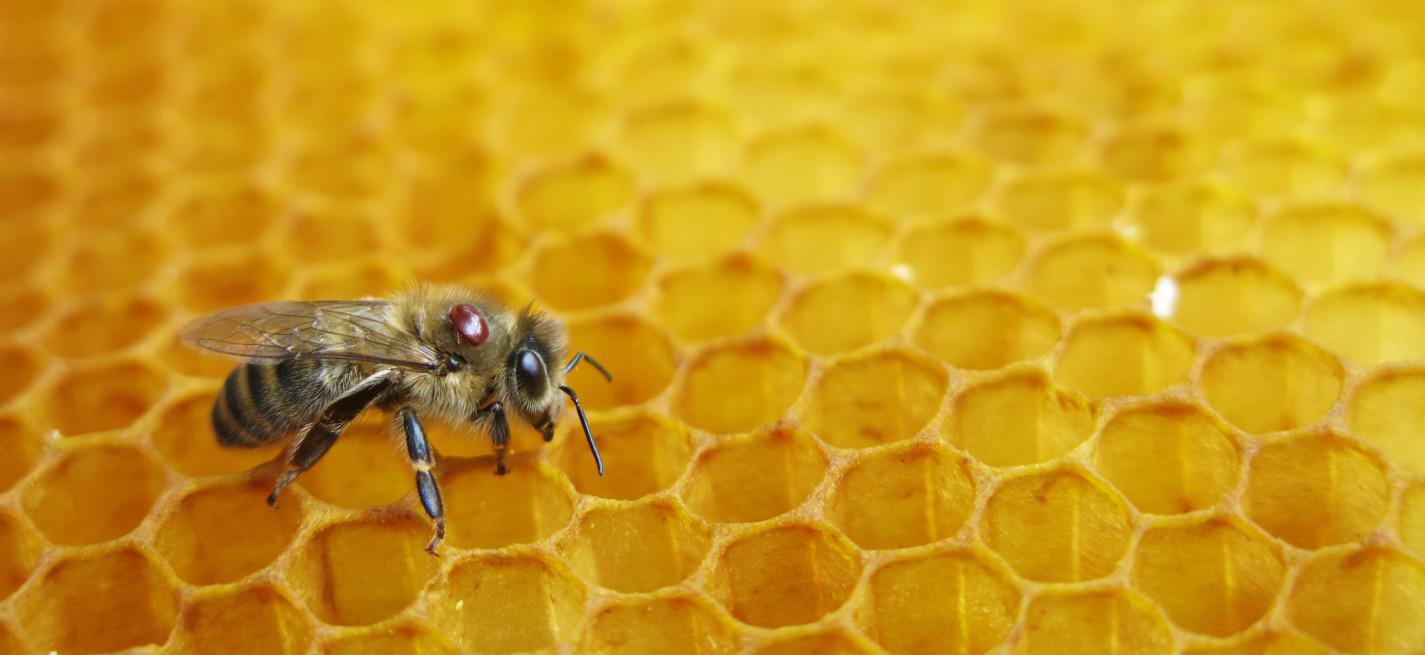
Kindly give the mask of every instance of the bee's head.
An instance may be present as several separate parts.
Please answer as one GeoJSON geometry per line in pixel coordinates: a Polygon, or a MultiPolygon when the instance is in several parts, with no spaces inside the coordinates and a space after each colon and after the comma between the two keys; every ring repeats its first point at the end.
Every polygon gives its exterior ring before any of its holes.
{"type": "Polygon", "coordinates": [[[553,430],[563,406],[563,400],[558,389],[563,383],[564,373],[561,362],[567,337],[560,323],[526,310],[520,314],[517,324],[517,338],[506,362],[506,388],[511,404],[548,438],[552,438],[553,430]]]}

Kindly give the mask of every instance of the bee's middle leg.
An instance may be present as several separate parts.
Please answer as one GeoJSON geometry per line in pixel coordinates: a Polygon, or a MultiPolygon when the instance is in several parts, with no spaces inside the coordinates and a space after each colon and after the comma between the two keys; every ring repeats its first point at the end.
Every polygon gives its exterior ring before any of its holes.
{"type": "Polygon", "coordinates": [[[392,382],[390,373],[382,372],[366,378],[350,391],[328,404],[321,414],[299,437],[290,449],[287,459],[288,468],[277,480],[272,491],[267,498],[268,504],[275,507],[280,493],[303,473],[312,467],[324,456],[347,426],[381,394],[389,388],[392,382]]]}
{"type": "Polygon", "coordinates": [[[430,555],[437,555],[437,548],[445,537],[445,521],[443,503],[439,487],[433,472],[434,462],[431,450],[422,424],[417,414],[409,407],[404,407],[396,412],[406,439],[408,455],[415,472],[415,480],[418,493],[422,506],[435,525],[435,533],[425,549],[430,555]]]}

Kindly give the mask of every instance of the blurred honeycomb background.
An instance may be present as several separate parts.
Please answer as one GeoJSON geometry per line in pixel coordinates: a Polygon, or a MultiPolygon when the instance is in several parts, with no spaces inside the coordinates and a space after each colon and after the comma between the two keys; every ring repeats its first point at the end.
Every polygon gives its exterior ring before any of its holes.
{"type": "Polygon", "coordinates": [[[1425,653],[1425,5],[1407,1],[991,2],[549,0],[537,2],[2,1],[0,14],[0,653],[782,653],[1425,653]],[[454,427],[434,430],[452,529],[441,559],[421,552],[430,530],[413,497],[409,465],[379,418],[358,423],[273,511],[264,504],[278,450],[220,451],[207,424],[210,403],[231,363],[184,349],[173,335],[186,320],[222,306],[280,298],[345,298],[385,294],[414,280],[459,282],[550,309],[568,321],[575,343],[616,372],[611,386],[586,369],[574,375],[603,445],[609,474],[599,478],[570,420],[550,447],[522,433],[510,476],[495,477],[487,439],[454,427]]]}

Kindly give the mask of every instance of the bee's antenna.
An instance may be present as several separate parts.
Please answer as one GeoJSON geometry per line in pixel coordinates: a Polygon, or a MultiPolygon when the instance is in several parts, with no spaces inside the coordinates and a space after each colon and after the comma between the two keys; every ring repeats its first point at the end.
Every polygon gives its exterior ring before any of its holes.
{"type": "Polygon", "coordinates": [[[580,403],[579,397],[573,389],[567,386],[559,386],[560,390],[570,397],[575,407],[589,447],[596,464],[599,476],[604,475],[604,466],[588,421],[585,413],[580,403]]]}
{"type": "Polygon", "coordinates": [[[608,382],[612,382],[612,377],[605,367],[592,357],[587,355],[583,352],[577,352],[571,359],[564,369],[565,376],[574,370],[579,363],[586,360],[602,374],[608,382]]]}

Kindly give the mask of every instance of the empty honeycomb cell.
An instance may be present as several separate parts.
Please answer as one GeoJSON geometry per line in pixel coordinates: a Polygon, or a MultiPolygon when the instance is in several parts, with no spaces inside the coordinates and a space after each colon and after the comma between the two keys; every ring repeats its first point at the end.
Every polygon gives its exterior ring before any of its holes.
{"type": "Polygon", "coordinates": [[[49,423],[66,436],[124,428],[147,411],[163,393],[167,378],[140,360],[120,360],[111,362],[72,366],[67,368],[50,389],[48,396],[49,423]]]}
{"type": "Polygon", "coordinates": [[[737,651],[738,637],[700,596],[643,597],[635,596],[604,607],[593,613],[589,638],[577,652],[586,655],[610,655],[633,652],[655,655],[724,655],[737,651]]]}
{"type": "MultiPolygon", "coordinates": [[[[133,153],[138,152],[153,152],[166,146],[166,132],[173,127],[143,108],[116,108],[115,111],[92,123],[82,136],[73,137],[73,163],[87,170],[106,171],[102,174],[123,173],[127,166],[134,166],[133,153]]],[[[167,188],[154,194],[160,200],[144,208],[145,217],[167,213],[167,188]]],[[[114,208],[101,208],[96,214],[107,213],[115,222],[107,225],[131,223],[134,215],[116,212],[114,208]]],[[[107,226],[96,217],[76,217],[85,224],[95,227],[107,226]]],[[[94,198],[88,198],[83,208],[87,210],[95,205],[94,198]]]]}
{"type": "MultiPolygon", "coordinates": [[[[512,230],[501,223],[500,216],[491,206],[495,192],[491,187],[488,156],[478,149],[457,158],[453,161],[429,162],[406,184],[399,213],[398,234],[411,246],[431,250],[447,250],[489,241],[496,236],[507,236],[512,230]]],[[[367,221],[369,217],[337,210],[319,210],[300,213],[289,229],[294,234],[303,231],[315,234],[327,227],[344,223],[351,229],[353,215],[367,221]]],[[[379,246],[378,234],[357,232],[339,237],[331,247],[317,247],[330,257],[338,259],[358,241],[368,241],[379,246]]],[[[487,261],[468,259],[460,263],[466,272],[495,270],[500,264],[497,253],[487,253],[487,261]]]]}
{"type": "Polygon", "coordinates": [[[1041,109],[1013,104],[1008,104],[985,112],[974,119],[970,138],[977,150],[995,158],[1011,162],[1026,164],[1044,163],[1071,160],[1082,147],[1087,136],[1087,130],[1073,118],[1041,109]]]}
{"type": "Polygon", "coordinates": [[[1318,642],[1295,632],[1275,631],[1269,630],[1256,633],[1245,639],[1234,639],[1222,644],[1194,648],[1183,651],[1186,655],[1330,655],[1333,651],[1318,642]]]}
{"type": "Polygon", "coordinates": [[[1302,548],[1316,548],[1359,540],[1375,531],[1384,519],[1390,500],[1390,486],[1384,465],[1352,439],[1328,431],[1266,444],[1255,456],[1249,469],[1245,505],[1248,516],[1267,531],[1289,543],[1302,548]],[[1322,513],[1303,513],[1301,504],[1323,509],[1322,513]]]}
{"type": "Polygon", "coordinates": [[[6,104],[11,107],[4,116],[0,116],[0,148],[7,149],[39,148],[61,136],[64,129],[60,113],[53,99],[37,97],[29,105],[7,97],[6,104]]]}
{"type": "Polygon", "coordinates": [[[1321,419],[1336,402],[1342,388],[1344,372],[1340,362],[1308,341],[1288,334],[1275,334],[1248,340],[1229,343],[1208,354],[1196,382],[1207,401],[1218,413],[1238,427],[1249,432],[1262,433],[1295,428],[1321,419]]]}
{"type": "Polygon", "coordinates": [[[1105,226],[1114,219],[1124,204],[1124,192],[1120,184],[1111,177],[1093,171],[1071,170],[1043,170],[1024,173],[1008,181],[999,191],[994,203],[999,214],[1010,223],[1030,231],[1048,231],[1097,228],[1105,226]]]}
{"type": "Polygon", "coordinates": [[[653,252],[672,260],[697,260],[727,253],[743,242],[760,218],[759,208],[749,196],[736,186],[713,182],[670,188],[653,192],[644,198],[637,216],[637,227],[653,252]]]}
{"type": "Polygon", "coordinates": [[[1101,653],[1133,653],[1145,655],[1173,653],[1173,637],[1157,610],[1146,600],[1134,593],[1122,590],[1090,590],[1046,591],[1030,600],[1022,626],[1023,632],[1013,652],[1017,655],[1093,655],[1101,653]]]}
{"type": "Polygon", "coordinates": [[[1394,462],[1408,470],[1417,472],[1425,471],[1425,444],[1419,437],[1419,427],[1425,418],[1425,371],[1413,368],[1395,370],[1386,370],[1367,379],[1356,388],[1349,404],[1349,422],[1352,433],[1378,448],[1394,462]]]}
{"type": "MultiPolygon", "coordinates": [[[[318,207],[295,211],[280,233],[285,240],[301,244],[300,250],[304,263],[327,262],[345,263],[362,255],[380,250],[381,231],[376,228],[371,212],[351,208],[331,209],[318,207]]],[[[358,297],[385,292],[385,288],[375,287],[351,296],[327,296],[332,297],[358,297]]],[[[466,229],[496,229],[479,225],[480,218],[467,220],[466,229]]],[[[440,241],[439,246],[448,246],[462,241],[456,237],[440,241]]]]}
{"type": "Polygon", "coordinates": [[[673,409],[674,415],[696,428],[716,433],[729,433],[746,431],[779,419],[801,394],[807,373],[807,363],[801,356],[780,342],[761,338],[720,345],[700,352],[689,361],[685,375],[675,394],[673,409]]]}
{"type": "Polygon", "coordinates": [[[552,307],[562,310],[586,309],[614,303],[633,295],[642,285],[650,267],[648,258],[615,233],[598,232],[550,243],[536,253],[530,281],[534,291],[552,307]]]}
{"type": "Polygon", "coordinates": [[[1135,549],[1131,578],[1134,586],[1155,601],[1175,624],[1191,631],[1217,636],[1234,634],[1261,620],[1274,604],[1285,578],[1286,566],[1279,548],[1258,533],[1245,530],[1228,520],[1214,518],[1199,522],[1152,527],[1144,534],[1135,549]],[[1183,570],[1196,571],[1193,576],[1183,576],[1183,570]]]}
{"type": "MultiPolygon", "coordinates": [[[[262,233],[278,217],[282,210],[272,192],[250,182],[222,182],[205,186],[185,189],[178,195],[176,208],[165,213],[167,232],[175,236],[185,245],[198,248],[216,246],[262,233]]],[[[322,234],[323,238],[335,237],[341,240],[345,235],[337,234],[322,234]]],[[[325,246],[321,243],[303,242],[309,246],[325,246]]]]}
{"type": "Polygon", "coordinates": [[[1241,459],[1234,436],[1220,421],[1195,404],[1169,400],[1135,406],[1116,413],[1101,429],[1095,452],[1095,468],[1142,512],[1165,514],[1184,513],[1215,506],[1233,489],[1239,477],[1241,459]]]}
{"type": "Polygon", "coordinates": [[[1417,483],[1402,492],[1399,519],[1399,532],[1401,540],[1418,554],[1425,555],[1425,483],[1417,483]]]}
{"type": "Polygon", "coordinates": [[[1143,304],[1159,277],[1158,265],[1147,254],[1114,236],[1098,234],[1087,234],[1060,240],[1047,247],[1032,263],[1028,272],[1027,286],[1032,294],[1053,307],[1066,310],[1143,304]]]}
{"type": "Polygon", "coordinates": [[[667,182],[683,182],[719,174],[727,170],[736,157],[738,140],[734,126],[730,118],[715,109],[690,102],[673,102],[632,113],[625,121],[619,138],[620,150],[635,170],[646,179],[667,182]]]}
{"type": "Polygon", "coordinates": [[[1194,356],[1192,340],[1167,323],[1147,314],[1127,313],[1083,320],[1070,327],[1055,367],[1054,376],[1058,384],[1095,400],[1112,396],[1152,394],[1187,380],[1194,356]]]}
{"type": "MultiPolygon", "coordinates": [[[[492,219],[466,232],[461,239],[447,242],[455,248],[430,257],[402,263],[410,267],[390,266],[399,277],[435,281],[451,281],[471,284],[473,276],[485,276],[506,270],[514,265],[514,261],[528,251],[527,244],[523,236],[503,222],[492,219]]],[[[500,297],[508,294],[496,293],[494,289],[504,285],[497,280],[481,277],[476,287],[483,287],[500,297]]],[[[521,290],[520,301],[525,302],[531,299],[528,291],[521,290]]],[[[382,260],[389,265],[393,262],[382,260]]]]}
{"type": "Polygon", "coordinates": [[[1134,518],[1128,509],[1098,483],[1071,469],[1022,476],[1005,480],[990,499],[981,516],[981,535],[987,545],[998,553],[1023,577],[1040,582],[1076,582],[1100,578],[1112,572],[1127,553],[1134,530],[1134,518]]]}
{"type": "Polygon", "coordinates": [[[0,654],[9,655],[26,655],[30,652],[21,642],[16,629],[5,623],[0,622],[0,654]]]}
{"type": "Polygon", "coordinates": [[[175,641],[182,646],[182,651],[206,655],[231,654],[274,655],[292,655],[306,652],[312,639],[312,627],[306,618],[283,593],[274,587],[263,585],[240,589],[222,588],[196,599],[185,607],[175,641]]]}
{"type": "Polygon", "coordinates": [[[1220,187],[1191,182],[1150,186],[1142,190],[1127,213],[1130,224],[1140,240],[1150,248],[1164,253],[1184,254],[1196,251],[1219,252],[1241,246],[1257,222],[1256,210],[1247,200],[1220,187]]]}
{"type": "Polygon", "coordinates": [[[1405,242],[1394,254],[1389,271],[1407,283],[1417,288],[1425,287],[1425,236],[1418,236],[1405,242]]]}
{"type": "Polygon", "coordinates": [[[499,95],[491,111],[490,126],[487,130],[493,145],[502,151],[534,155],[566,154],[582,150],[587,142],[587,137],[600,121],[600,114],[606,109],[607,101],[595,91],[582,86],[558,85],[546,83],[532,83],[519,85],[499,95]]]}
{"type": "Polygon", "coordinates": [[[1039,303],[1012,293],[994,290],[978,290],[943,296],[933,301],[924,312],[914,331],[915,342],[933,355],[955,367],[978,370],[990,370],[1023,360],[1037,358],[1050,350],[1059,339],[1060,323],[1055,313],[1039,303]]]}
{"type": "Polygon", "coordinates": [[[209,254],[189,261],[178,277],[177,296],[184,306],[197,312],[208,312],[231,306],[269,301],[278,297],[286,282],[288,275],[282,261],[249,253],[209,254]]]}
{"type": "MultiPolygon", "coordinates": [[[[0,168],[0,211],[6,215],[39,216],[50,210],[67,189],[65,176],[48,166],[37,162],[16,163],[7,160],[0,168]]],[[[4,249],[5,268],[0,270],[7,275],[26,270],[43,259],[48,249],[36,248],[27,254],[22,248],[10,247],[4,249]]],[[[29,242],[31,246],[46,244],[50,241],[50,232],[45,226],[33,224],[22,224],[18,229],[6,230],[8,237],[4,241],[14,244],[13,238],[23,235],[38,238],[29,242]]]]}
{"type": "Polygon", "coordinates": [[[765,431],[722,439],[713,447],[700,452],[690,468],[690,480],[683,489],[683,498],[694,513],[712,522],[744,522],[764,520],[786,512],[800,505],[813,491],[824,477],[827,465],[826,458],[807,434],[787,428],[779,427],[765,431]]]}
{"type": "Polygon", "coordinates": [[[0,287],[0,332],[18,331],[48,315],[53,301],[45,289],[24,284],[12,285],[0,287]]]}
{"type": "Polygon", "coordinates": [[[618,471],[616,475],[599,475],[575,427],[569,422],[557,439],[558,456],[556,461],[580,493],[625,500],[634,499],[666,489],[683,475],[691,456],[692,447],[686,427],[663,416],[641,412],[631,415],[612,417],[595,416],[591,421],[591,427],[598,440],[603,459],[609,472],[618,471]]]}
{"type": "Polygon", "coordinates": [[[825,274],[868,267],[880,256],[891,236],[891,228],[874,215],[855,205],[812,205],[789,210],[778,215],[763,237],[761,250],[770,260],[795,273],[810,274],[825,274]]]}
{"type": "Polygon", "coordinates": [[[975,475],[969,460],[933,445],[914,444],[909,447],[877,452],[854,462],[841,475],[834,486],[828,510],[829,517],[851,540],[863,549],[886,549],[916,546],[953,537],[973,514],[976,495],[975,475]]]}
{"type": "Polygon", "coordinates": [[[402,273],[398,273],[379,261],[356,261],[349,264],[314,269],[299,278],[292,293],[292,298],[317,300],[361,298],[384,296],[402,287],[400,280],[406,276],[402,273]]]}
{"type": "Polygon", "coordinates": [[[872,88],[850,94],[835,110],[835,125],[864,151],[900,152],[913,148],[944,145],[953,140],[954,131],[960,119],[960,108],[952,103],[917,89],[872,88]]]}
{"type": "Polygon", "coordinates": [[[679,583],[695,571],[707,553],[710,537],[706,529],[677,505],[663,500],[633,504],[596,507],[581,515],[574,525],[572,539],[560,550],[566,562],[587,580],[603,587],[624,593],[644,592],[679,583]]]}
{"type": "Polygon", "coordinates": [[[1391,235],[1390,224],[1375,214],[1353,205],[1321,203],[1289,207],[1272,216],[1262,227],[1262,255],[1270,262],[1297,280],[1309,286],[1329,285],[1354,280],[1371,278],[1378,275],[1387,258],[1391,235]]]}
{"type": "Polygon", "coordinates": [[[62,313],[49,325],[43,338],[44,345],[50,352],[67,357],[87,357],[120,350],[148,337],[163,320],[168,309],[153,300],[145,298],[117,299],[111,298],[99,302],[78,304],[62,313]]]}
{"type": "Polygon", "coordinates": [[[1373,365],[1394,361],[1418,359],[1425,355],[1425,293],[1404,284],[1384,282],[1344,287],[1328,292],[1313,299],[1305,314],[1305,331],[1308,336],[1332,351],[1363,365],[1373,365]]]}
{"type": "Polygon", "coordinates": [[[939,219],[972,206],[987,188],[993,176],[993,169],[983,161],[964,155],[947,153],[922,155],[891,161],[877,172],[867,191],[867,202],[878,212],[894,219],[911,223],[924,223],[939,219]]]}
{"type": "Polygon", "coordinates": [[[314,496],[333,504],[358,510],[391,503],[415,488],[410,471],[410,460],[388,422],[370,417],[347,428],[316,465],[296,479],[296,483],[314,496]]]}
{"type": "Polygon", "coordinates": [[[1415,224],[1425,223],[1425,193],[1420,192],[1425,186],[1425,153],[1416,151],[1392,154],[1369,164],[1358,172],[1354,180],[1354,190],[1358,197],[1373,208],[1399,220],[1415,224]]]}
{"type": "Polygon", "coordinates": [[[613,374],[612,382],[605,380],[598,371],[587,363],[582,364],[566,379],[566,383],[577,390],[585,408],[593,410],[641,404],[659,395],[670,383],[680,358],[664,332],[657,326],[636,315],[618,315],[570,322],[568,326],[571,348],[584,352],[596,359],[613,374]]]}
{"type": "Polygon", "coordinates": [[[486,653],[509,653],[548,648],[570,639],[583,614],[587,590],[562,567],[534,554],[510,553],[485,555],[462,560],[434,583],[434,588],[425,595],[430,602],[428,611],[435,628],[465,650],[486,653]]]}
{"type": "Polygon", "coordinates": [[[326,199],[362,198],[373,195],[383,180],[391,176],[389,158],[379,153],[380,145],[365,135],[348,137],[342,136],[306,144],[287,155],[291,158],[281,172],[282,180],[289,193],[300,193],[326,199]]]}
{"type": "Polygon", "coordinates": [[[41,458],[42,450],[39,436],[33,427],[17,415],[0,415],[0,451],[7,455],[0,459],[0,494],[5,491],[25,477],[41,458]]]}
{"type": "MultiPolygon", "coordinates": [[[[445,500],[449,544],[461,548],[495,548],[537,541],[564,527],[568,522],[573,510],[573,502],[561,480],[544,467],[520,458],[513,458],[506,475],[498,475],[488,460],[467,462],[462,466],[451,466],[438,477],[445,500]]],[[[580,447],[581,466],[592,471],[594,467],[580,447]]],[[[407,490],[414,490],[408,465],[408,472],[403,476],[407,490]]],[[[566,431],[564,438],[579,438],[566,431]]]]}
{"type": "Polygon", "coordinates": [[[689,84],[702,80],[709,66],[709,52],[704,43],[685,35],[671,35],[666,38],[656,38],[650,43],[642,44],[620,61],[615,75],[620,86],[620,94],[636,102],[665,100],[682,96],[686,91],[689,84]]]}
{"type": "Polygon", "coordinates": [[[320,651],[323,655],[453,655],[459,651],[442,636],[419,624],[403,623],[373,631],[362,631],[347,636],[329,640],[322,644],[320,651]]]}
{"type": "Polygon", "coordinates": [[[762,324],[764,318],[781,296],[784,285],[783,277],[774,269],[750,257],[734,255],[708,264],[671,271],[660,279],[651,306],[652,316],[679,338],[696,341],[743,334],[762,324]]]}
{"type": "Polygon", "coordinates": [[[141,523],[167,484],[163,470],[142,452],[129,446],[106,444],[73,449],[43,469],[23,492],[22,501],[26,513],[41,531],[53,542],[68,545],[91,544],[113,539],[131,531],[141,523]]]}
{"type": "Polygon", "coordinates": [[[140,551],[127,547],[60,559],[38,572],[28,586],[12,599],[14,610],[29,642],[40,650],[82,654],[108,652],[152,644],[162,645],[167,641],[177,614],[177,592],[147,555],[140,551]]]}
{"type": "Polygon", "coordinates": [[[834,131],[823,127],[800,127],[771,133],[751,142],[747,148],[740,166],[741,176],[752,192],[769,205],[782,206],[799,203],[826,201],[847,197],[859,188],[863,173],[860,155],[834,131]]]}
{"type": "Polygon", "coordinates": [[[1020,603],[1020,593],[1007,574],[975,551],[949,551],[911,556],[882,565],[870,575],[868,603],[862,609],[860,621],[869,636],[895,655],[952,652],[970,655],[987,652],[1004,641],[1015,621],[1020,603]]]}
{"type": "Polygon", "coordinates": [[[1117,129],[1098,144],[1096,157],[1109,172],[1128,181],[1143,182],[1165,182],[1184,178],[1198,172],[1206,162],[1206,153],[1200,152],[1201,144],[1188,134],[1176,128],[1144,125],[1129,125],[1117,129]]]}
{"type": "Polygon", "coordinates": [[[895,279],[864,273],[853,273],[820,280],[795,292],[780,317],[780,324],[801,347],[812,353],[826,355],[852,350],[887,339],[897,334],[917,303],[916,293],[911,287],[895,279]]]}
{"type": "Polygon", "coordinates": [[[909,269],[911,282],[923,288],[936,289],[948,286],[980,284],[1004,278],[1018,266],[1026,251],[1025,239],[1014,228],[971,217],[916,227],[904,233],[899,242],[896,261],[909,269]]]}
{"type": "Polygon", "coordinates": [[[123,224],[137,217],[146,217],[159,195],[157,177],[148,165],[133,165],[86,176],[70,190],[74,195],[72,220],[75,228],[99,228],[123,224]]]}
{"type": "Polygon", "coordinates": [[[299,546],[288,573],[295,589],[309,609],[324,622],[340,625],[366,625],[390,617],[412,603],[436,570],[438,562],[424,551],[432,530],[426,521],[409,516],[391,515],[374,515],[362,520],[331,525],[316,533],[299,546]]]}
{"type": "Polygon", "coordinates": [[[817,630],[793,632],[789,635],[767,640],[744,651],[752,655],[798,655],[808,653],[815,653],[819,655],[870,655],[877,652],[873,644],[866,643],[866,638],[834,628],[817,630]]]}
{"type": "Polygon", "coordinates": [[[1382,547],[1368,545],[1345,550],[1319,553],[1306,563],[1299,572],[1287,603],[1288,614],[1293,624],[1310,635],[1335,648],[1345,652],[1400,653],[1417,652],[1425,648],[1425,622],[1420,621],[1421,598],[1425,598],[1425,566],[1405,555],[1382,547]]]}
{"type": "Polygon", "coordinates": [[[588,156],[573,161],[557,164],[533,173],[521,186],[517,194],[517,203],[524,217],[534,224],[547,229],[562,231],[571,231],[597,224],[630,203],[633,197],[634,181],[631,175],[603,157],[588,156]]]}
{"type": "Polygon", "coordinates": [[[1249,194],[1260,197],[1293,199],[1330,196],[1344,184],[1349,168],[1347,162],[1325,149],[1294,140],[1273,140],[1250,141],[1230,149],[1224,155],[1222,168],[1225,178],[1238,188],[1249,194]]]}
{"type": "Polygon", "coordinates": [[[0,377],[0,405],[7,404],[27,390],[46,367],[46,361],[32,350],[19,345],[0,344],[0,367],[6,374],[0,377]]]}
{"type": "Polygon", "coordinates": [[[220,446],[212,427],[211,414],[217,390],[200,392],[179,398],[161,410],[157,423],[151,435],[151,442],[165,462],[183,474],[191,476],[230,474],[245,471],[276,457],[283,447],[281,442],[258,448],[227,448],[220,446]]]}
{"type": "Polygon", "coordinates": [[[788,524],[738,537],[713,555],[715,564],[708,590],[737,620],[754,626],[773,627],[811,623],[842,606],[851,595],[861,571],[860,553],[839,537],[812,525],[788,524]]]}
{"type": "Polygon", "coordinates": [[[1192,333],[1206,337],[1226,337],[1281,328],[1294,321],[1302,308],[1302,293],[1293,280],[1259,259],[1243,257],[1204,260],[1175,275],[1178,294],[1172,317],[1192,333]]]}
{"type": "Polygon", "coordinates": [[[300,505],[288,498],[276,508],[269,507],[265,501],[271,485],[262,480],[227,482],[193,491],[182,498],[171,513],[166,513],[155,537],[154,546],[183,580],[191,584],[203,585],[233,582],[265,567],[286,549],[299,528],[303,518],[300,505]]]}
{"type": "Polygon", "coordinates": [[[853,356],[839,360],[826,369],[811,391],[810,402],[803,417],[805,428],[822,441],[840,448],[864,448],[911,438],[922,430],[939,409],[948,385],[948,375],[939,364],[907,351],[889,350],[853,356]]]}
{"type": "Polygon", "coordinates": [[[1091,434],[1094,426],[1094,413],[1085,401],[1056,387],[1041,370],[1031,369],[995,375],[962,390],[953,398],[951,414],[943,429],[943,436],[951,444],[967,452],[980,462],[997,467],[1025,465],[1053,460],[1075,448],[1091,434]]]}
{"type": "MultiPolygon", "coordinates": [[[[731,67],[726,78],[729,87],[726,91],[744,115],[756,117],[765,123],[776,125],[804,121],[830,105],[834,94],[835,81],[829,72],[811,64],[804,58],[790,54],[775,56],[758,48],[757,52],[740,52],[738,61],[731,67]]],[[[745,20],[751,16],[728,16],[731,21],[745,20]]]]}
{"type": "Polygon", "coordinates": [[[24,527],[18,517],[4,511],[0,516],[0,601],[4,600],[22,586],[33,571],[38,562],[41,550],[39,540],[24,527]]]}

